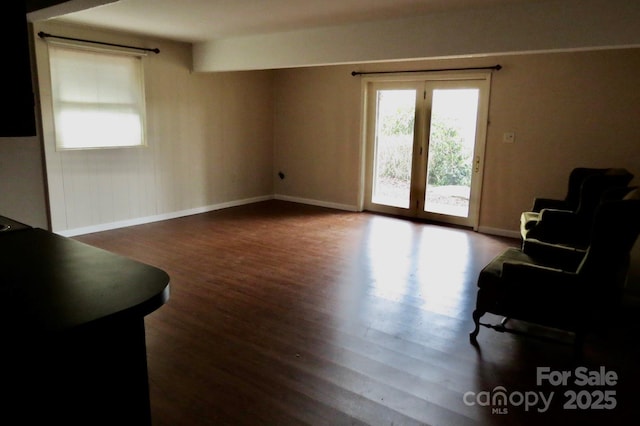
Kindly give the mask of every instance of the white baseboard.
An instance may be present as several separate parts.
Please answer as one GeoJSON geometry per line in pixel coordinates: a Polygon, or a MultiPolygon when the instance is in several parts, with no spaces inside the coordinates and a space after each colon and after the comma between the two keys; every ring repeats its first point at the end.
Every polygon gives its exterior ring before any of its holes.
{"type": "Polygon", "coordinates": [[[521,238],[520,232],[518,231],[496,228],[481,226],[477,228],[479,233],[504,237],[519,239],[521,238]]]}
{"type": "Polygon", "coordinates": [[[120,221],[89,226],[61,231],[53,231],[58,234],[67,237],[71,237],[86,234],[122,228],[132,226],[145,224],[187,216],[209,212],[226,208],[249,204],[269,200],[275,198],[270,195],[237,200],[174,212],[151,216],[136,218],[120,221]]]}
{"type": "Polygon", "coordinates": [[[287,201],[316,206],[323,207],[331,208],[339,210],[350,211],[354,212],[361,211],[355,205],[351,205],[336,203],[328,202],[312,199],[303,198],[277,194],[273,197],[278,200],[287,201]]]}
{"type": "MultiPolygon", "coordinates": [[[[69,237],[139,225],[178,218],[238,206],[274,199],[347,211],[356,212],[360,211],[357,206],[353,205],[344,204],[284,195],[280,194],[275,194],[232,201],[190,209],[162,214],[119,221],[89,226],[54,232],[62,236],[69,237]]],[[[520,235],[519,231],[508,230],[504,229],[480,226],[477,232],[486,234],[519,239],[520,235]]]]}

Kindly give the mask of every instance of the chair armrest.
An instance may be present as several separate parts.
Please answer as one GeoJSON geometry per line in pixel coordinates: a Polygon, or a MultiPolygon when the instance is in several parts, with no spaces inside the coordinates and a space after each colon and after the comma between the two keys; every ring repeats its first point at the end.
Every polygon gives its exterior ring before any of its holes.
{"type": "Polygon", "coordinates": [[[536,292],[555,291],[561,290],[559,286],[566,291],[574,289],[577,285],[578,279],[578,275],[573,272],[565,271],[559,268],[521,262],[504,262],[502,269],[502,279],[508,282],[510,286],[519,287],[529,287],[534,288],[536,292]]]}
{"type": "Polygon", "coordinates": [[[505,297],[511,301],[518,300],[521,305],[530,306],[542,311],[547,308],[564,305],[563,310],[581,311],[592,308],[594,303],[601,303],[603,310],[606,305],[610,304],[611,296],[599,288],[594,288],[586,284],[581,275],[559,269],[520,262],[504,262],[502,272],[502,280],[505,284],[505,297]]]}
{"type": "Polygon", "coordinates": [[[573,240],[577,219],[575,213],[569,210],[543,209],[540,213],[540,217],[536,225],[530,229],[527,234],[527,238],[531,238],[549,242],[560,242],[573,240]]]}
{"type": "Polygon", "coordinates": [[[575,212],[568,210],[546,208],[540,211],[540,220],[546,220],[549,226],[561,226],[573,221],[576,217],[575,212]]]}
{"type": "Polygon", "coordinates": [[[535,197],[532,211],[539,212],[544,209],[553,209],[566,210],[568,207],[568,203],[564,200],[553,199],[547,198],[541,198],[537,197],[536,199],[535,197]]]}
{"type": "Polygon", "coordinates": [[[522,251],[539,263],[554,268],[558,268],[565,271],[576,272],[586,253],[586,250],[568,246],[550,243],[531,238],[523,240],[522,251]]]}

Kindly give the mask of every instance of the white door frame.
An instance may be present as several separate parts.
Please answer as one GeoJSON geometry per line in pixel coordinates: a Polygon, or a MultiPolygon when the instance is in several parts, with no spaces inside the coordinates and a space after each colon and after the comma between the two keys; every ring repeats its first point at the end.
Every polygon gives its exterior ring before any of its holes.
{"type": "MultiPolygon", "coordinates": [[[[358,197],[358,207],[360,211],[365,209],[366,192],[370,186],[370,164],[371,152],[370,133],[375,123],[371,123],[373,117],[369,115],[370,87],[376,83],[390,83],[464,81],[473,81],[481,85],[479,102],[478,119],[476,131],[476,142],[473,160],[473,183],[469,201],[470,205],[469,216],[461,221],[448,216],[445,222],[469,226],[477,231],[479,224],[479,218],[483,178],[484,160],[488,123],[491,72],[438,72],[436,73],[411,73],[387,74],[380,76],[363,77],[361,84],[362,101],[361,108],[362,125],[361,132],[361,147],[360,152],[361,164],[360,185],[358,197]]],[[[416,217],[437,219],[430,215],[418,214],[416,217]]],[[[402,214],[402,208],[394,212],[392,208],[389,213],[402,214]]],[[[415,136],[425,140],[426,135],[420,134],[415,136]]],[[[416,117],[420,121],[424,121],[427,117],[416,117]]],[[[421,129],[416,133],[422,133],[421,129]]]]}

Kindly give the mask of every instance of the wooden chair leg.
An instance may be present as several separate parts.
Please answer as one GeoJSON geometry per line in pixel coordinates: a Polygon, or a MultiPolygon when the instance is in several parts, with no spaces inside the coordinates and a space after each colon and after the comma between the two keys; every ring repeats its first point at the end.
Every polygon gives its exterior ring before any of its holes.
{"type": "Polygon", "coordinates": [[[480,325],[480,319],[484,314],[484,312],[477,309],[473,312],[472,316],[474,323],[475,327],[474,329],[470,334],[470,340],[472,344],[476,344],[477,342],[476,338],[479,333],[480,325]]]}

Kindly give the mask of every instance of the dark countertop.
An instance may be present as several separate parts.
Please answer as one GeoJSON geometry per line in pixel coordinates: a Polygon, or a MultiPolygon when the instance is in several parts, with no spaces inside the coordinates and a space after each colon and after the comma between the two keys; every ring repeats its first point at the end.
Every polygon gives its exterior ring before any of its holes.
{"type": "Polygon", "coordinates": [[[32,227],[25,224],[3,216],[0,216],[0,235],[5,232],[10,232],[18,230],[28,229],[32,227]]]}
{"type": "Polygon", "coordinates": [[[20,419],[22,424],[108,425],[125,424],[151,426],[151,418],[146,353],[144,317],[163,305],[169,298],[169,276],[160,269],[80,242],[0,217],[0,222],[10,226],[0,233],[0,331],[3,337],[3,349],[0,353],[0,373],[5,394],[0,405],[0,421],[20,419]]]}
{"type": "Polygon", "coordinates": [[[142,317],[156,310],[169,299],[169,276],[161,269],[40,229],[28,227],[0,216],[0,222],[11,225],[10,231],[0,232],[0,327],[4,333],[55,333],[73,329],[111,318],[142,317]]]}

